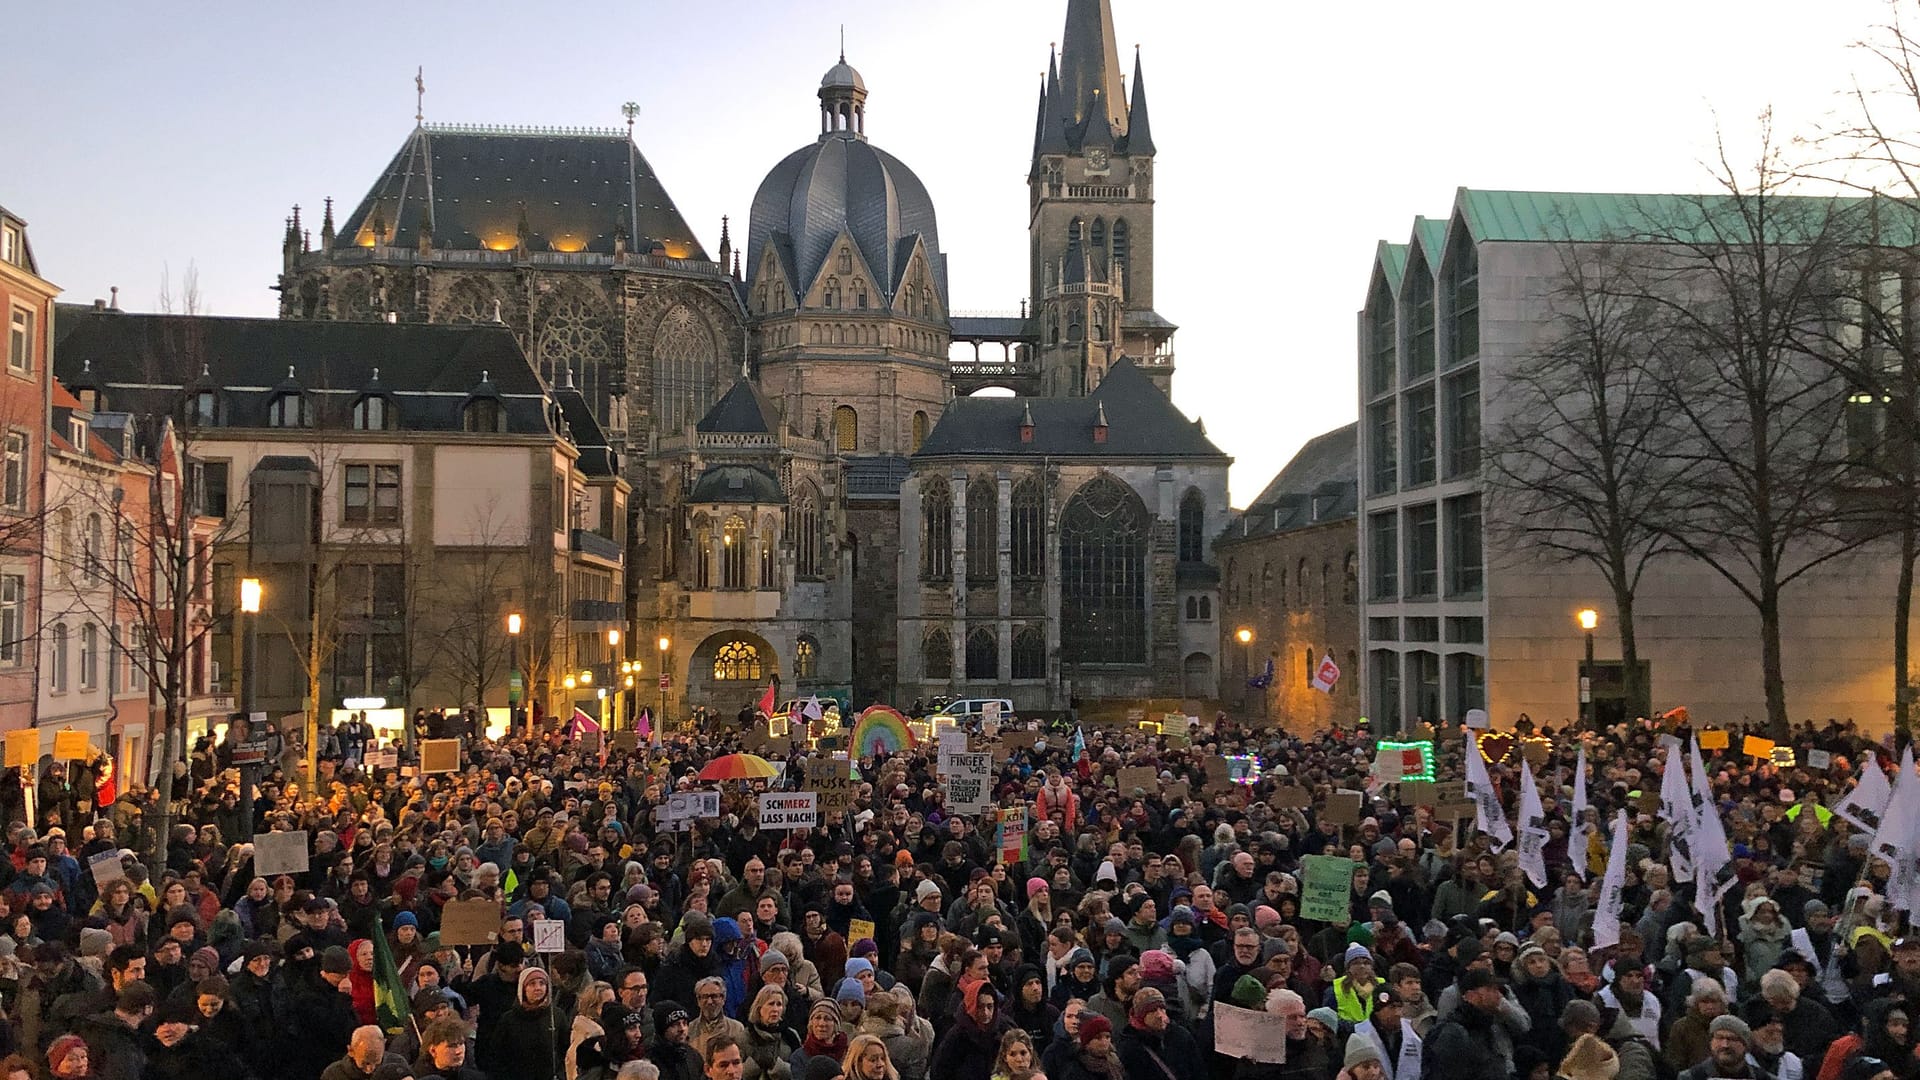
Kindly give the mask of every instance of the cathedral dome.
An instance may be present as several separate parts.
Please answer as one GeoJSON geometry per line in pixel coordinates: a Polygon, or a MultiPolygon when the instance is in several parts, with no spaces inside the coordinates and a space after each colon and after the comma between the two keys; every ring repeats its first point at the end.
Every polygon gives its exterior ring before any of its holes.
{"type": "Polygon", "coordinates": [[[821,85],[822,89],[850,89],[864,92],[866,89],[864,81],[859,72],[846,62],[843,56],[822,78],[821,85]]]}

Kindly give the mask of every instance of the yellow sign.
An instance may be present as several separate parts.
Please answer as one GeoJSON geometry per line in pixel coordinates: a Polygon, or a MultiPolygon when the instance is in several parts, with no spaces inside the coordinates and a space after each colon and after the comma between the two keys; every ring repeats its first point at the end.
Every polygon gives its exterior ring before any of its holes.
{"type": "Polygon", "coordinates": [[[1703,750],[1726,750],[1729,745],[1729,738],[1728,733],[1722,730],[1710,730],[1699,731],[1697,737],[1699,747],[1703,750]]]}
{"type": "Polygon", "coordinates": [[[875,940],[875,924],[872,920],[851,919],[849,923],[849,946],[862,940],[875,940]]]}
{"type": "Polygon", "coordinates": [[[1772,740],[1756,736],[1749,735],[1744,737],[1743,746],[1743,753],[1748,756],[1759,758],[1770,758],[1775,745],[1772,740]]]}
{"type": "Polygon", "coordinates": [[[32,728],[7,732],[6,737],[4,763],[6,767],[16,767],[29,768],[35,765],[38,754],[40,740],[38,730],[32,728]]]}
{"type": "Polygon", "coordinates": [[[82,731],[63,730],[56,733],[52,757],[57,761],[83,761],[92,757],[92,749],[87,733],[82,731]]]}

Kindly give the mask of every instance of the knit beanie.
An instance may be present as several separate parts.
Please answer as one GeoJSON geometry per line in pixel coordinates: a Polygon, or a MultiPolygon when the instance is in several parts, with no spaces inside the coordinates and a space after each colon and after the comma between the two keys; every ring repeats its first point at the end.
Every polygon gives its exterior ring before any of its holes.
{"type": "Polygon", "coordinates": [[[763,974],[777,968],[789,968],[789,963],[784,953],[777,949],[769,948],[760,958],[760,970],[763,974]]]}
{"type": "Polygon", "coordinates": [[[1360,1033],[1354,1033],[1348,1037],[1345,1049],[1343,1068],[1351,1070],[1356,1065],[1368,1062],[1379,1062],[1383,1059],[1380,1051],[1371,1039],[1360,1033]]]}
{"type": "Polygon", "coordinates": [[[848,977],[841,980],[836,989],[835,1000],[839,1002],[855,1002],[864,1005],[865,1001],[865,994],[863,988],[857,979],[848,977]]]}
{"type": "Polygon", "coordinates": [[[1252,975],[1248,974],[1240,977],[1233,985],[1230,995],[1230,1003],[1244,1008],[1257,1010],[1263,1008],[1267,995],[1267,989],[1261,981],[1252,975]]]}
{"type": "Polygon", "coordinates": [[[1307,1012],[1307,1018],[1320,1023],[1330,1031],[1337,1032],[1339,1028],[1339,1018],[1337,1012],[1332,1008],[1322,1006],[1311,1010],[1307,1012]]]}
{"type": "Polygon", "coordinates": [[[1111,1035],[1111,1024],[1106,1017],[1088,1010],[1082,1014],[1077,1037],[1082,1047],[1086,1047],[1095,1039],[1102,1035],[1111,1035]]]}
{"type": "Polygon", "coordinates": [[[1747,1023],[1735,1015],[1728,1013],[1716,1017],[1709,1023],[1709,1036],[1725,1032],[1735,1035],[1746,1046],[1752,1046],[1752,1033],[1747,1023]]]}
{"type": "Polygon", "coordinates": [[[1143,979],[1156,981],[1170,979],[1174,974],[1173,958],[1171,954],[1157,949],[1151,949],[1141,955],[1140,962],[1143,979]]]}
{"type": "Polygon", "coordinates": [[[50,1069],[57,1074],[68,1056],[76,1052],[87,1053],[87,1045],[79,1035],[69,1034],[56,1039],[49,1047],[48,1057],[50,1069]]]}
{"type": "Polygon", "coordinates": [[[1136,992],[1130,1007],[1129,1016],[1135,1026],[1141,1026],[1143,1019],[1156,1009],[1164,1009],[1166,1005],[1165,997],[1159,990],[1149,987],[1144,987],[1136,992]]]}

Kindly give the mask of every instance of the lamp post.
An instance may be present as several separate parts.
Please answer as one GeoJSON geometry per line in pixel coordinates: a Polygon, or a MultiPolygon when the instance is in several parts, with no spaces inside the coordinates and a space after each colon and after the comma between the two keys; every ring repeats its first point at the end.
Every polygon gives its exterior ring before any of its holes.
{"type": "MultiPolygon", "coordinates": [[[[506,615],[506,632],[509,638],[509,675],[508,679],[509,719],[507,727],[510,733],[516,719],[515,710],[520,698],[524,696],[524,682],[519,682],[518,655],[518,640],[523,627],[523,617],[517,612],[506,615]],[[523,688],[516,692],[516,682],[523,688]]],[[[531,713],[529,709],[529,723],[528,736],[532,738],[531,713]]]]}
{"type": "Polygon", "coordinates": [[[611,730],[611,722],[617,718],[618,703],[617,696],[619,684],[616,677],[618,670],[621,631],[615,627],[606,632],[608,647],[608,669],[607,680],[609,693],[607,697],[614,700],[606,707],[609,711],[608,715],[602,717],[602,722],[611,730]]]}
{"type": "MultiPolygon", "coordinates": [[[[1236,631],[1235,638],[1242,645],[1243,653],[1243,702],[1246,689],[1252,689],[1251,658],[1251,644],[1254,639],[1254,632],[1249,628],[1243,626],[1236,631]]],[[[1262,690],[1262,715],[1264,716],[1265,709],[1264,690],[1262,690]]]]}
{"type": "Polygon", "coordinates": [[[1577,612],[1578,625],[1584,630],[1585,646],[1585,660],[1579,677],[1579,702],[1581,719],[1584,725],[1591,726],[1594,712],[1592,697],[1592,674],[1594,666],[1594,634],[1598,621],[1598,612],[1588,607],[1577,612]]]}
{"type": "Polygon", "coordinates": [[[667,636],[663,635],[658,638],[657,644],[661,657],[659,681],[660,697],[660,710],[653,723],[651,741],[656,748],[661,744],[663,727],[666,721],[668,692],[671,678],[671,639],[667,636]]]}
{"type": "MultiPolygon", "coordinates": [[[[252,731],[252,718],[256,704],[257,652],[256,621],[261,608],[263,588],[260,578],[242,578],[240,589],[241,636],[243,653],[241,711],[247,716],[249,741],[258,740],[262,734],[252,731]]],[[[241,835],[250,839],[254,834],[254,788],[257,781],[257,764],[243,764],[239,767],[241,835]]]]}

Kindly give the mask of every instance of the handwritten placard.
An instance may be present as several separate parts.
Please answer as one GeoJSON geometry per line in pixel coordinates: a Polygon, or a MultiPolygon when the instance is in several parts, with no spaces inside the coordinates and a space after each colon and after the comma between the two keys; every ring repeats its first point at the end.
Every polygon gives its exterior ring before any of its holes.
{"type": "Polygon", "coordinates": [[[1269,803],[1274,807],[1304,809],[1312,804],[1311,790],[1298,786],[1284,786],[1276,789],[1269,798],[1269,803]]]}
{"type": "Polygon", "coordinates": [[[83,761],[92,757],[92,748],[87,733],[83,731],[63,730],[56,733],[52,755],[55,761],[83,761]]]}
{"type": "Polygon", "coordinates": [[[1303,859],[1300,914],[1303,918],[1323,922],[1346,922],[1350,916],[1350,897],[1353,867],[1352,859],[1333,856],[1308,856],[1303,859]]]}
{"type": "Polygon", "coordinates": [[[878,940],[875,936],[875,924],[872,920],[850,919],[849,924],[848,944],[851,945],[863,940],[878,940]]]}
{"type": "Polygon", "coordinates": [[[543,954],[564,952],[566,947],[564,922],[557,919],[538,919],[531,922],[534,952],[543,954]]]}
{"type": "Polygon", "coordinates": [[[1152,766],[1130,766],[1121,768],[1118,772],[1116,789],[1118,794],[1124,797],[1133,795],[1137,792],[1143,794],[1153,793],[1158,786],[1158,773],[1152,766]]]}
{"type": "Polygon", "coordinates": [[[40,735],[38,729],[29,728],[7,732],[6,736],[5,751],[5,767],[30,768],[36,764],[40,742],[40,735]]]}
{"type": "Polygon", "coordinates": [[[489,945],[497,943],[502,916],[499,901],[484,899],[448,901],[442,908],[440,930],[441,942],[446,945],[489,945]]]}
{"type": "Polygon", "coordinates": [[[949,769],[945,777],[945,784],[949,805],[957,812],[965,814],[983,813],[991,804],[992,770],[990,755],[983,753],[961,753],[948,756],[949,769]]]}
{"type": "Polygon", "coordinates": [[[848,763],[830,758],[812,758],[807,761],[805,769],[804,789],[818,793],[817,806],[822,813],[846,810],[850,806],[853,796],[853,788],[848,763]]]}
{"type": "Polygon", "coordinates": [[[1328,796],[1320,814],[1323,819],[1344,826],[1355,826],[1360,824],[1363,796],[1359,791],[1334,791],[1328,796]]]}
{"type": "Polygon", "coordinates": [[[309,833],[304,830],[255,834],[253,839],[254,851],[254,875],[270,878],[282,874],[303,874],[309,870],[309,833]]]}
{"type": "Polygon", "coordinates": [[[1249,1010],[1221,1002],[1213,1004],[1214,1050],[1227,1057],[1267,1064],[1284,1064],[1287,1041],[1284,1017],[1261,1010],[1249,1010]]]}

